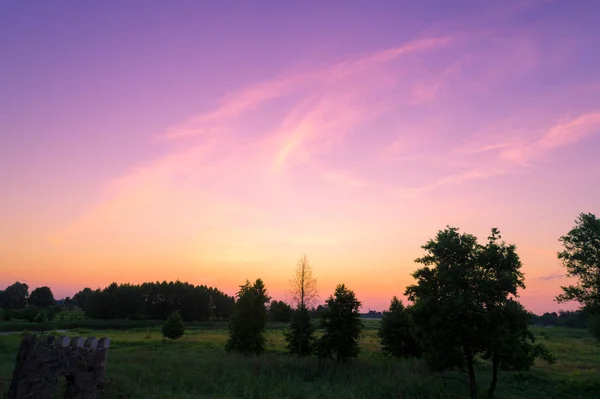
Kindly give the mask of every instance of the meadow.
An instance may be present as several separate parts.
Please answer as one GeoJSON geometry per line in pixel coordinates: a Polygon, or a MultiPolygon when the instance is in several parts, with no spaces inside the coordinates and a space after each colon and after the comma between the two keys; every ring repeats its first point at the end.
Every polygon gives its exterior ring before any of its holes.
{"type": "MultiPolygon", "coordinates": [[[[283,334],[284,324],[271,325],[267,332],[268,351],[258,358],[226,353],[223,349],[227,336],[226,324],[220,323],[188,326],[185,335],[177,341],[164,341],[158,328],[141,328],[126,330],[71,330],[67,336],[107,336],[112,340],[109,356],[105,398],[304,398],[468,398],[467,377],[459,371],[430,373],[421,360],[401,360],[388,357],[381,354],[377,334],[378,320],[365,320],[359,357],[345,364],[327,360],[320,362],[315,358],[300,359],[286,355],[283,334]]],[[[557,362],[552,365],[537,363],[531,370],[523,372],[501,372],[496,398],[600,398],[600,344],[593,339],[586,330],[532,327],[537,339],[547,345],[556,354],[557,362]]],[[[20,339],[18,334],[0,336],[0,397],[4,397],[8,388],[20,339]]],[[[480,393],[484,397],[490,378],[490,366],[482,361],[476,368],[480,393]]]]}

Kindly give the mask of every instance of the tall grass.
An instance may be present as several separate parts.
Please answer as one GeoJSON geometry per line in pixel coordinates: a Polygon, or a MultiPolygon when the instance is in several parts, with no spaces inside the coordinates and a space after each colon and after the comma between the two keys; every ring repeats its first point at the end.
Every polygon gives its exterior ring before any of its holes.
{"type": "MultiPolygon", "coordinates": [[[[226,329],[190,328],[182,338],[173,342],[164,342],[158,329],[143,329],[126,331],[99,331],[83,330],[73,331],[70,335],[91,336],[109,336],[112,340],[108,363],[108,383],[104,398],[348,398],[463,398],[469,396],[465,377],[461,372],[430,373],[419,360],[401,360],[385,357],[379,350],[374,325],[368,325],[361,342],[362,351],[359,358],[344,364],[327,361],[319,362],[316,358],[300,359],[288,356],[283,350],[285,345],[281,328],[267,331],[268,351],[264,356],[252,357],[224,353],[223,348],[227,335],[226,329]]],[[[531,371],[517,373],[501,372],[497,395],[500,399],[517,398],[582,398],[597,399],[600,395],[600,346],[588,335],[569,329],[535,330],[536,336],[555,351],[559,361],[554,365],[537,364],[531,371]]],[[[6,392],[6,381],[10,378],[19,340],[18,336],[0,337],[0,392],[6,392]]],[[[488,364],[481,363],[476,370],[483,398],[489,381],[490,370],[488,364]]]]}

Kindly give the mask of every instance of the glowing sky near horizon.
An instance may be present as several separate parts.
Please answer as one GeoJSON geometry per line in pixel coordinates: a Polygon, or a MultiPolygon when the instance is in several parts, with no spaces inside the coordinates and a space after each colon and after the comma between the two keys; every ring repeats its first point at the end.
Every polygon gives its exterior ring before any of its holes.
{"type": "Polygon", "coordinates": [[[18,279],[34,287],[48,284],[59,298],[85,287],[103,287],[112,282],[136,282],[177,279],[217,287],[231,294],[247,279],[263,278],[273,298],[282,299],[297,258],[307,252],[324,300],[341,281],[354,290],[366,309],[382,310],[411,283],[421,245],[449,224],[485,240],[491,227],[499,227],[505,240],[518,246],[528,287],[520,295],[525,306],[536,312],[573,308],[576,304],[558,305],[552,299],[568,281],[556,256],[560,236],[568,232],[579,212],[600,213],[600,1],[482,1],[264,2],[104,2],[7,0],[0,3],[0,290],[18,279]]]}

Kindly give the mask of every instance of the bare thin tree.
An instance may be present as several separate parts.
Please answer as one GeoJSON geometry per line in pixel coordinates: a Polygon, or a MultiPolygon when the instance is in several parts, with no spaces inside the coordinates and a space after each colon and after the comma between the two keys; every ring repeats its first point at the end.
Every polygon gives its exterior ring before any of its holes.
{"type": "Polygon", "coordinates": [[[293,303],[299,308],[304,307],[308,308],[314,305],[318,298],[317,281],[313,276],[312,267],[309,262],[306,254],[304,254],[298,261],[294,270],[294,274],[293,278],[289,280],[290,288],[287,292],[293,303]]]}

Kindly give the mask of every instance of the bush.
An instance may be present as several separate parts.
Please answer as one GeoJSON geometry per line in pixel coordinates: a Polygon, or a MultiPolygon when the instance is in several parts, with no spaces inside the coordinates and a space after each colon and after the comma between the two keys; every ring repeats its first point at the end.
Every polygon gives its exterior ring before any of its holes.
{"type": "Polygon", "coordinates": [[[164,324],[162,328],[162,335],[166,338],[173,340],[180,338],[183,335],[185,327],[184,328],[183,320],[179,312],[175,311],[168,317],[164,324]]]}
{"type": "Polygon", "coordinates": [[[3,311],[2,316],[2,320],[5,321],[10,321],[13,317],[13,311],[9,309],[7,309],[3,311]]]}
{"type": "Polygon", "coordinates": [[[38,313],[38,311],[35,307],[29,306],[24,308],[16,310],[13,310],[13,319],[24,320],[28,321],[29,322],[34,322],[38,313]]]}

